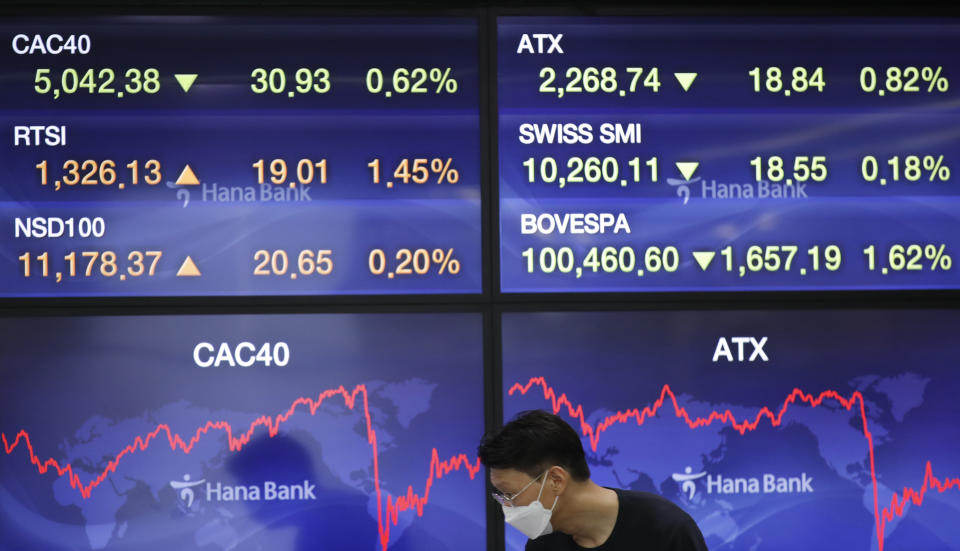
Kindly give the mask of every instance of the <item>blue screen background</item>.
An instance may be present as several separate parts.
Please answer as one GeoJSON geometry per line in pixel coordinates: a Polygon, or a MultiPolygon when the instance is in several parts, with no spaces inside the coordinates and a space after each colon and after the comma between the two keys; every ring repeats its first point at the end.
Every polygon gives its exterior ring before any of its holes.
{"type": "MultiPolygon", "coordinates": [[[[902,505],[906,487],[920,492],[925,483],[927,463],[946,491],[940,493],[930,482],[919,507],[911,502],[884,524],[884,550],[955,550],[960,542],[955,520],[960,504],[958,461],[956,346],[952,337],[958,316],[952,311],[839,311],[719,311],[507,313],[503,320],[503,368],[504,420],[529,408],[555,411],[580,432],[594,481],[602,485],[654,492],[676,502],[696,520],[711,550],[878,549],[873,473],[877,480],[878,509],[891,511],[895,492],[902,505]],[[810,491],[764,492],[764,476],[807,479],[810,491]],[[755,348],[748,342],[741,362],[732,337],[768,338],[762,348],[770,361],[748,361],[755,348]],[[759,479],[759,492],[720,492],[719,478],[759,479]],[[720,337],[729,339],[733,361],[713,360],[720,337]],[[829,390],[816,408],[791,395],[797,390],[814,398],[829,390]],[[715,413],[729,415],[693,429],[688,423],[715,413]],[[874,469],[860,409],[862,402],[873,443],[874,469]],[[776,426],[761,412],[765,406],[781,421],[776,426]],[[674,476],[694,476],[687,489],[674,476]],[[734,424],[757,423],[754,429],[735,430],[734,424]],[[840,399],[854,401],[849,411],[840,399]],[[650,407],[641,424],[636,417],[650,407]]],[[[507,527],[507,549],[522,549],[526,538],[507,527]]]]}
{"type": "Polygon", "coordinates": [[[886,67],[929,66],[952,78],[952,55],[960,46],[960,27],[941,21],[911,19],[641,18],[502,17],[498,19],[498,110],[501,291],[506,292],[720,291],[828,289],[941,289],[958,287],[957,268],[931,270],[927,260],[922,270],[884,270],[894,244],[933,244],[957,251],[960,208],[955,185],[925,175],[916,182],[867,183],[861,173],[862,159],[870,154],[879,160],[881,177],[892,177],[887,160],[894,156],[943,155],[943,163],[957,165],[960,139],[956,85],[943,92],[870,94],[860,90],[860,68],[874,66],[883,87],[886,67]],[[570,247],[579,263],[592,247],[634,247],[639,266],[647,247],[677,247],[680,259],[677,271],[560,272],[529,271],[523,250],[570,247]],[[658,182],[645,173],[640,182],[547,184],[538,176],[530,183],[525,160],[555,157],[563,177],[567,158],[618,158],[621,178],[632,178],[629,159],[658,157],[658,182]],[[659,68],[661,87],[656,94],[641,84],[635,93],[540,93],[542,68],[553,67],[557,76],[551,85],[563,88],[568,67],[616,68],[621,90],[630,83],[626,67],[659,68]],[[791,174],[795,156],[826,156],[827,181],[791,185],[802,192],[795,198],[762,197],[750,160],[780,155],[791,174]],[[521,233],[523,214],[624,213],[632,232],[595,234],[521,233]],[[823,68],[824,91],[782,94],[754,91],[751,68],[781,67],[789,87],[792,67],[823,68]],[[592,143],[521,143],[521,124],[592,124],[592,143]],[[799,250],[791,270],[738,273],[750,246],[796,245],[799,250]],[[601,123],[641,124],[641,143],[604,144],[599,141],[601,123]],[[523,35],[562,34],[563,53],[517,53],[523,35]],[[843,251],[838,271],[816,270],[806,250],[833,244],[843,251]],[[705,271],[695,263],[692,251],[717,251],[733,246],[733,270],[725,270],[718,256],[705,271]],[[699,161],[698,170],[686,181],[674,165],[678,161],[699,161]],[[695,72],[698,76],[688,91],[682,90],[673,72],[695,72]],[[869,271],[863,249],[873,243],[879,259],[876,269],[869,271]],[[741,196],[722,195],[740,185],[741,196]]]}
{"type": "Polygon", "coordinates": [[[16,55],[6,49],[1,58],[8,83],[0,92],[0,125],[66,125],[68,143],[63,147],[15,146],[11,139],[0,149],[0,214],[5,228],[0,256],[0,283],[6,296],[155,296],[481,293],[480,147],[477,24],[470,18],[329,18],[111,17],[40,22],[34,19],[4,21],[1,34],[90,34],[93,47],[88,55],[16,55]],[[123,91],[125,68],[156,68],[161,74],[157,94],[62,94],[58,99],[33,91],[36,68],[51,68],[55,86],[64,68],[84,69],[110,67],[119,75],[112,88],[123,91]],[[57,283],[54,272],[68,273],[64,255],[83,250],[112,250],[120,257],[120,275],[125,272],[128,251],[163,250],[156,275],[149,277],[66,277],[57,283]],[[380,68],[389,89],[395,68],[448,68],[457,83],[456,93],[434,93],[437,83],[427,80],[428,93],[374,94],[367,91],[367,69],[380,68]],[[47,239],[16,237],[16,217],[104,217],[106,236],[47,239]],[[254,68],[286,70],[287,90],[294,91],[297,68],[329,68],[331,89],[325,94],[253,94],[254,68]],[[122,189],[117,184],[53,188],[65,160],[114,159],[122,189]],[[385,185],[404,158],[449,159],[460,180],[438,186],[435,172],[425,184],[385,185]],[[401,248],[449,251],[460,264],[459,274],[433,264],[426,274],[387,276],[399,264],[394,255],[401,248]],[[328,183],[296,184],[291,195],[277,197],[290,186],[270,183],[270,161],[286,159],[291,182],[300,159],[327,160],[328,183]],[[333,273],[292,278],[300,250],[332,250],[333,273]],[[254,276],[255,251],[286,249],[292,269],[282,275],[254,276]],[[158,186],[130,185],[126,163],[139,159],[142,167],[149,158],[161,161],[163,180],[158,186]],[[24,278],[20,254],[50,252],[51,276],[24,278]],[[371,275],[368,254],[379,247],[390,262],[383,275],[371,275]],[[176,272],[189,254],[203,276],[178,279],[176,272]],[[193,169],[201,186],[173,185],[186,163],[193,169]],[[184,93],[172,76],[177,73],[199,74],[189,93],[184,93]],[[42,186],[36,165],[46,159],[50,168],[50,184],[42,186]],[[381,182],[375,185],[368,163],[381,158],[381,182]],[[265,159],[265,184],[258,184],[253,163],[265,159]]]}
{"type": "MultiPolygon", "coordinates": [[[[484,476],[474,453],[483,427],[481,316],[477,314],[329,314],[315,315],[101,317],[1,319],[5,354],[0,370],[0,429],[9,450],[0,455],[0,548],[21,550],[114,549],[243,549],[302,550],[324,548],[368,550],[486,549],[484,476]],[[287,366],[198,367],[192,359],[197,342],[230,343],[231,348],[246,340],[254,344],[287,342],[291,355],[287,366]],[[170,447],[164,431],[144,449],[123,455],[98,485],[92,484],[124,448],[163,425],[187,441],[209,422],[228,423],[236,440],[254,426],[248,442],[232,450],[223,427],[203,433],[188,453],[170,447]],[[226,501],[198,485],[192,503],[170,485],[186,478],[216,486],[260,486],[261,501],[226,501]],[[266,501],[265,483],[301,485],[306,481],[314,487],[315,499],[266,501]],[[31,461],[26,439],[13,446],[19,432],[25,430],[37,459],[71,466],[88,497],[52,468],[42,475],[31,461]],[[273,436],[259,417],[286,414],[298,398],[318,399],[326,391],[333,391],[311,415],[311,403],[298,404],[273,436]],[[375,458],[364,411],[365,395],[378,453],[375,458]],[[420,336],[429,335],[441,344],[422,346],[420,336]],[[420,511],[408,497],[426,498],[420,511]],[[389,503],[400,509],[395,520],[388,513],[389,503]],[[344,393],[354,400],[349,408],[344,393]]],[[[217,357],[203,352],[201,362],[217,357]]]]}

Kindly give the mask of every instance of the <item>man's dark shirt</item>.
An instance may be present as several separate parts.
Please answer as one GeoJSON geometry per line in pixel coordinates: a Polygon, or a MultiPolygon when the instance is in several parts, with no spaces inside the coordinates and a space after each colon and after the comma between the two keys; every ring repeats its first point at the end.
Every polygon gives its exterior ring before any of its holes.
{"type": "MultiPolygon", "coordinates": [[[[706,545],[699,529],[691,517],[680,508],[665,498],[649,493],[614,489],[619,498],[619,510],[613,531],[607,540],[601,545],[590,549],[594,551],[707,551],[706,545]]],[[[576,551],[587,549],[576,544],[571,536],[559,532],[555,532],[527,542],[526,551],[576,551]]]]}

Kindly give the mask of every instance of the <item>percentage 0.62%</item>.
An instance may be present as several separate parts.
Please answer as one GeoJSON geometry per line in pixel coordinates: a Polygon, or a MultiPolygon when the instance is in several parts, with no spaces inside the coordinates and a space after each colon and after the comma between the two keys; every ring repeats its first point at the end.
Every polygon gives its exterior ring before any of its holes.
{"type": "Polygon", "coordinates": [[[423,248],[402,248],[393,253],[389,253],[380,248],[371,250],[368,256],[368,267],[371,274],[380,276],[385,275],[389,280],[399,276],[422,276],[430,274],[443,275],[458,275],[461,269],[461,263],[454,255],[454,248],[440,248],[429,249],[423,248]]]}
{"type": "MultiPolygon", "coordinates": [[[[430,159],[424,158],[413,159],[405,158],[399,161],[392,172],[393,177],[387,181],[385,185],[389,190],[394,187],[395,182],[406,184],[412,183],[421,185],[432,181],[438,184],[456,184],[460,178],[459,171],[453,167],[452,157],[447,159],[437,158],[430,159]]],[[[379,184],[382,178],[381,169],[381,159],[377,158],[366,165],[371,169],[373,184],[379,184]]]]}
{"type": "Polygon", "coordinates": [[[411,94],[455,94],[459,88],[459,84],[452,74],[451,67],[435,67],[397,68],[390,72],[385,73],[382,69],[375,67],[367,71],[365,80],[367,92],[374,94],[382,94],[388,98],[396,94],[400,95],[411,94]]]}

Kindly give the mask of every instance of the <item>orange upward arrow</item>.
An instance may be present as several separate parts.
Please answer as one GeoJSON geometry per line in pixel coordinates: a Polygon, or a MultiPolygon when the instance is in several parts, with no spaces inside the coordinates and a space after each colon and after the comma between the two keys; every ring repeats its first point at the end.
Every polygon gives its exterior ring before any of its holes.
{"type": "Polygon", "coordinates": [[[184,186],[191,185],[199,185],[200,183],[195,174],[188,163],[179,176],[176,182],[176,185],[184,186]]]}
{"type": "Polygon", "coordinates": [[[177,277],[194,277],[201,276],[201,273],[196,265],[190,256],[187,256],[176,274],[177,277]]]}

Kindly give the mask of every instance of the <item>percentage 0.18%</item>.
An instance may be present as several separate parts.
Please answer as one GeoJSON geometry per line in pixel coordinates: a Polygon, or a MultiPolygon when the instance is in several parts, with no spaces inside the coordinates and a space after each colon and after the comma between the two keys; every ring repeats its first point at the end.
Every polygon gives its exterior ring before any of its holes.
{"type": "Polygon", "coordinates": [[[874,156],[865,156],[861,162],[861,174],[864,180],[868,182],[879,181],[880,185],[885,185],[889,182],[898,182],[902,180],[910,182],[917,182],[921,180],[932,182],[949,182],[951,175],[950,167],[944,162],[944,155],[910,155],[904,157],[896,156],[883,160],[879,160],[874,156]]]}
{"type": "Polygon", "coordinates": [[[391,254],[381,249],[372,249],[368,256],[368,267],[372,275],[385,275],[389,280],[399,276],[421,276],[433,273],[440,275],[448,274],[455,275],[459,273],[461,269],[460,261],[454,257],[454,248],[443,249],[439,248],[431,249],[421,248],[412,249],[402,248],[391,254]]]}
{"type": "MultiPolygon", "coordinates": [[[[393,179],[387,181],[385,185],[389,190],[394,187],[395,182],[406,184],[412,183],[421,185],[432,181],[438,184],[456,184],[460,177],[458,170],[452,166],[452,158],[443,159],[439,158],[428,159],[424,158],[408,159],[410,158],[401,159],[393,171],[393,179]]],[[[378,157],[366,165],[371,169],[373,183],[378,185],[381,181],[381,161],[378,157]]]]}

